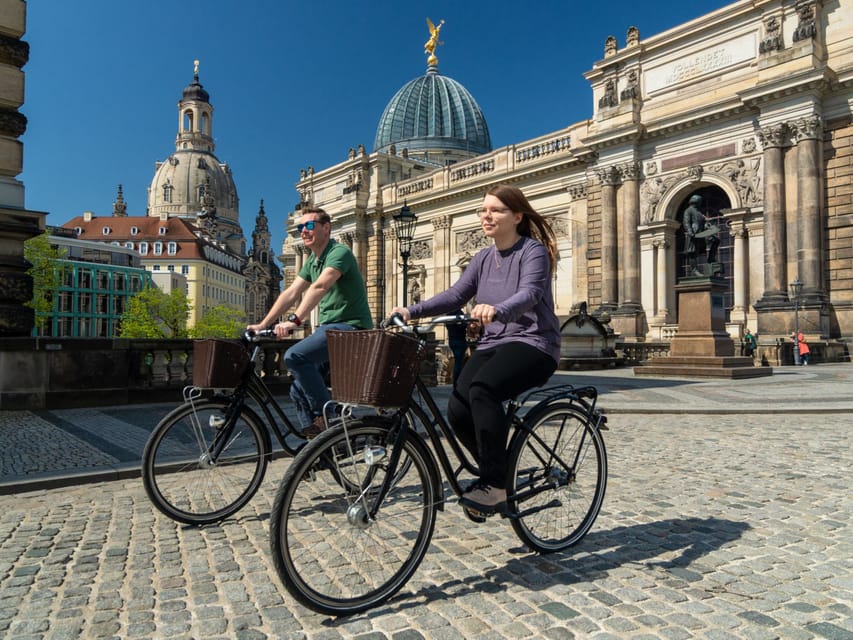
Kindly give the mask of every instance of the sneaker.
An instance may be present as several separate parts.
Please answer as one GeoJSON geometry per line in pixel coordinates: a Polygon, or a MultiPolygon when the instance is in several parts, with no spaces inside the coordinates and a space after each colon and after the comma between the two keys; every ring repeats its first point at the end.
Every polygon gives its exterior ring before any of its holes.
{"type": "Polygon", "coordinates": [[[326,430],[326,425],[323,416],[316,416],[310,425],[303,430],[302,435],[309,440],[317,437],[321,433],[326,430]]]}
{"type": "Polygon", "coordinates": [[[463,495],[459,501],[465,507],[471,508],[484,514],[500,513],[506,511],[506,490],[501,488],[494,487],[480,481],[472,485],[463,495]]]}

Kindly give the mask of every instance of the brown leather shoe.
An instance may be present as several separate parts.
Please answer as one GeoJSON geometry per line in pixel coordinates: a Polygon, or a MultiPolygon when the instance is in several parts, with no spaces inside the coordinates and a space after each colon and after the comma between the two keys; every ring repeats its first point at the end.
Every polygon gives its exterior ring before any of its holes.
{"type": "Polygon", "coordinates": [[[309,440],[315,438],[327,428],[323,416],[316,416],[310,425],[304,429],[302,433],[305,438],[309,440]]]}
{"type": "Polygon", "coordinates": [[[506,500],[507,494],[505,489],[494,487],[487,484],[479,480],[466,490],[461,497],[460,502],[463,506],[476,511],[482,514],[502,513],[506,512],[506,500]]]}

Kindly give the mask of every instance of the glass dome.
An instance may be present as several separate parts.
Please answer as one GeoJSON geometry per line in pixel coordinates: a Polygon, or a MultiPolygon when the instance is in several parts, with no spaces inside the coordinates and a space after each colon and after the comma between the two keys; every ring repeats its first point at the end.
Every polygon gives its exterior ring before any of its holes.
{"type": "MultiPolygon", "coordinates": [[[[439,75],[436,65],[430,65],[425,75],[409,82],[400,89],[387,105],[379,121],[374,144],[374,152],[388,152],[393,144],[400,151],[405,148],[414,156],[424,155],[424,152],[461,152],[472,157],[492,151],[490,136],[485,118],[479,106],[471,94],[459,83],[451,78],[439,75]]],[[[437,154],[427,153],[431,157],[437,154]]]]}

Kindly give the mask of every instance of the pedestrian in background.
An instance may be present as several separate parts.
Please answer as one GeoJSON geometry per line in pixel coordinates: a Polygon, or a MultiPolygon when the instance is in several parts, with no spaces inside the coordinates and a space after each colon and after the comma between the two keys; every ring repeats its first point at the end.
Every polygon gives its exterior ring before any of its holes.
{"type": "Polygon", "coordinates": [[[757,347],[757,340],[754,334],[753,335],[748,327],[744,336],[744,355],[752,358],[757,347]]]}
{"type": "MultiPolygon", "coordinates": [[[[808,365],[810,350],[809,346],[805,340],[802,332],[800,332],[796,335],[796,339],[798,346],[800,359],[800,363],[805,366],[808,365]]],[[[792,334],[793,339],[794,334],[792,334]]]]}

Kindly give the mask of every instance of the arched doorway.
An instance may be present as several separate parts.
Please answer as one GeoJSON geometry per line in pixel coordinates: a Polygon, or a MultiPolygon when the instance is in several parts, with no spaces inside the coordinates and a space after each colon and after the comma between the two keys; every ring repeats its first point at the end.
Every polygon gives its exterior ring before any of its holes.
{"type": "MultiPolygon", "coordinates": [[[[707,185],[685,193],[676,210],[677,220],[683,225],[683,215],[691,197],[697,195],[702,197],[702,211],[706,218],[706,226],[714,225],[719,228],[719,244],[717,252],[717,261],[723,265],[723,271],[720,277],[725,281],[724,304],[727,323],[730,319],[731,311],[734,305],[733,292],[733,239],[728,221],[720,212],[732,206],[729,198],[722,188],[715,185],[707,185]]],[[[689,274],[688,261],[684,253],[685,237],[683,226],[676,231],[676,282],[689,274]]]]}

